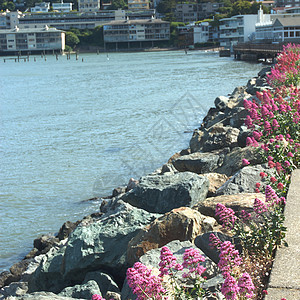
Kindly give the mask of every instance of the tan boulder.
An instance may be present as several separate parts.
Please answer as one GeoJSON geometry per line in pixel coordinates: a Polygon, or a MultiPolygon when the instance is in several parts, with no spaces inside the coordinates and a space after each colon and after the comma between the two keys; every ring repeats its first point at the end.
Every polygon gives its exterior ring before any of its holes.
{"type": "Polygon", "coordinates": [[[161,247],[174,240],[187,241],[193,242],[197,236],[206,232],[213,231],[217,223],[215,219],[203,215],[197,211],[187,207],[180,207],[165,214],[140,230],[134,238],[129,242],[127,252],[127,260],[129,264],[133,264],[135,262],[144,254],[149,250],[161,247]]]}
{"type": "Polygon", "coordinates": [[[262,200],[266,199],[264,195],[260,193],[243,193],[245,194],[224,195],[213,197],[207,198],[203,201],[199,201],[193,208],[201,213],[201,214],[213,217],[215,216],[215,209],[217,204],[220,203],[227,207],[232,209],[236,212],[240,212],[242,209],[250,213],[253,209],[253,205],[255,197],[262,200]]]}
{"type": "Polygon", "coordinates": [[[209,181],[209,185],[208,196],[213,196],[216,192],[224,183],[228,181],[229,177],[224,174],[216,173],[205,173],[207,174],[202,174],[207,177],[209,181]]]}

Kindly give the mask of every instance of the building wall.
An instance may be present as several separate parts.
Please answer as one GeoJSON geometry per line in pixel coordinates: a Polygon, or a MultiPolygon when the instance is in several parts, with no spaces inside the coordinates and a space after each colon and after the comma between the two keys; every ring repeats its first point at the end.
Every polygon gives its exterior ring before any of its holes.
{"type": "Polygon", "coordinates": [[[48,50],[65,50],[65,33],[60,31],[48,30],[31,31],[27,30],[16,29],[15,31],[9,30],[0,30],[0,52],[11,51],[33,51],[37,50],[41,51],[48,50]]]}
{"type": "Polygon", "coordinates": [[[148,9],[150,8],[149,3],[149,1],[147,0],[128,0],[128,9],[131,10],[143,10],[148,9]]]}
{"type": "Polygon", "coordinates": [[[31,12],[48,12],[50,8],[50,2],[41,2],[41,3],[34,5],[36,6],[31,8],[31,12]]]}
{"type": "Polygon", "coordinates": [[[153,23],[149,22],[118,22],[120,23],[112,22],[107,24],[103,26],[104,38],[105,43],[117,42],[150,41],[169,40],[170,36],[170,24],[167,22],[160,23],[154,22],[153,23]]]}
{"type": "Polygon", "coordinates": [[[52,7],[54,11],[55,10],[63,12],[70,12],[72,9],[72,5],[74,4],[70,3],[52,3],[52,7]]]}
{"type": "Polygon", "coordinates": [[[81,12],[96,12],[100,10],[101,5],[100,0],[78,0],[78,10],[81,12]]]}
{"type": "Polygon", "coordinates": [[[186,23],[187,22],[191,23],[208,17],[215,13],[219,8],[223,6],[223,3],[215,3],[207,2],[205,3],[198,3],[200,4],[192,3],[185,3],[177,4],[175,10],[175,17],[177,22],[182,22],[186,23]]]}
{"type": "Polygon", "coordinates": [[[205,43],[209,41],[209,23],[207,22],[203,22],[206,24],[201,23],[201,25],[197,26],[194,27],[194,44],[199,43],[205,43]]]}

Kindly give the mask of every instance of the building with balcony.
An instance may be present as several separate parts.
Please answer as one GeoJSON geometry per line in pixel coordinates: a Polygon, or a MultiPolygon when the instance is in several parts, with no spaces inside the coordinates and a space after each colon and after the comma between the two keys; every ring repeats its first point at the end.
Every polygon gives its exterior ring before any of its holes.
{"type": "Polygon", "coordinates": [[[99,0],[78,0],[78,10],[81,12],[98,12],[100,10],[101,6],[101,1],[99,0]]]}
{"type": "Polygon", "coordinates": [[[5,10],[7,11],[0,13],[0,29],[12,29],[19,24],[19,17],[20,19],[22,15],[23,14],[19,11],[10,12],[9,10],[5,10]]]}
{"type": "Polygon", "coordinates": [[[65,49],[65,34],[63,31],[52,28],[45,26],[44,28],[30,29],[21,29],[17,27],[13,29],[6,29],[0,30],[0,52],[1,54],[21,52],[26,53],[31,52],[35,52],[62,51],[65,49]]]}
{"type": "Polygon", "coordinates": [[[50,9],[50,2],[40,2],[42,3],[36,3],[34,8],[33,6],[31,9],[30,8],[31,12],[48,12],[50,9]]]}
{"type": "Polygon", "coordinates": [[[150,8],[149,0],[128,0],[128,10],[145,10],[150,8]]]}
{"type": "MultiPolygon", "coordinates": [[[[20,14],[17,19],[15,17],[16,22],[14,24],[20,28],[25,28],[25,29],[42,27],[45,25],[57,28],[63,30],[67,30],[71,28],[84,29],[94,29],[95,27],[103,25],[111,21],[118,20],[122,20],[149,19],[155,17],[155,10],[152,9],[148,10],[139,11],[109,10],[105,10],[97,12],[81,12],[59,13],[52,12],[44,13],[28,13],[20,14]]],[[[4,18],[8,18],[3,21],[4,27],[0,27],[6,29],[12,27],[5,27],[5,23],[9,24],[8,20],[12,18],[8,16],[13,13],[11,12],[4,18]]],[[[0,15],[0,24],[1,22],[1,13],[0,15]]]]}
{"type": "Polygon", "coordinates": [[[216,13],[220,7],[221,7],[225,4],[222,3],[203,2],[205,3],[185,3],[177,4],[175,10],[175,17],[177,22],[191,23],[207,18],[212,15],[216,13]]]}
{"type": "Polygon", "coordinates": [[[73,4],[74,3],[65,3],[62,1],[59,3],[52,3],[52,6],[53,10],[61,12],[70,12],[72,10],[73,4]]]}
{"type": "Polygon", "coordinates": [[[170,39],[170,23],[159,19],[152,19],[146,20],[136,20],[114,21],[110,22],[103,26],[104,42],[106,47],[110,44],[115,44],[116,49],[123,44],[127,44],[128,48],[130,48],[130,45],[134,43],[137,47],[141,48],[146,45],[146,42],[150,42],[151,46],[155,46],[155,42],[166,41],[170,39]]]}
{"type": "Polygon", "coordinates": [[[257,14],[245,15],[240,15],[234,16],[230,18],[221,19],[219,28],[220,30],[220,45],[228,49],[232,49],[233,45],[240,43],[252,41],[255,39],[255,29],[257,23],[266,23],[270,21],[270,15],[264,14],[261,7],[257,14]]]}

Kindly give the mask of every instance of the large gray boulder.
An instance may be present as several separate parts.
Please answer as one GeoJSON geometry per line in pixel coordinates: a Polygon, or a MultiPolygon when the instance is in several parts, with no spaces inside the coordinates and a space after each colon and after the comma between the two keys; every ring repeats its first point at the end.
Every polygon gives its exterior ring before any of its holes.
{"type": "Polygon", "coordinates": [[[216,195],[229,195],[243,193],[254,193],[256,189],[256,183],[261,183],[260,189],[263,190],[265,186],[264,180],[261,179],[260,174],[262,172],[271,174],[273,171],[266,167],[268,166],[262,165],[249,166],[251,165],[245,167],[240,170],[235,174],[216,191],[216,195]]]}
{"type": "Polygon", "coordinates": [[[91,272],[87,273],[83,282],[84,283],[86,283],[92,280],[96,282],[98,284],[101,294],[105,296],[107,293],[108,292],[114,292],[119,293],[120,291],[117,284],[116,284],[111,276],[103,272],[99,271],[93,271],[95,272],[91,272]]]}
{"type": "Polygon", "coordinates": [[[126,202],[127,202],[136,207],[138,207],[150,212],[165,213],[170,211],[175,208],[186,206],[191,207],[198,201],[205,199],[208,191],[209,183],[208,178],[188,172],[181,173],[171,174],[167,173],[162,175],[149,175],[141,178],[139,185],[124,195],[121,199],[126,202]]]}
{"type": "Polygon", "coordinates": [[[173,163],[174,167],[180,172],[191,172],[199,174],[209,173],[213,172],[223,165],[224,158],[230,151],[229,147],[224,149],[204,153],[198,152],[187,155],[182,156],[174,160],[173,163]]]}
{"type": "MultiPolygon", "coordinates": [[[[16,297],[11,298],[7,298],[7,300],[71,300],[75,298],[56,295],[55,293],[42,291],[43,292],[37,292],[16,297]]],[[[80,300],[86,300],[85,298],[81,298],[80,300]]]]}
{"type": "Polygon", "coordinates": [[[226,147],[233,148],[238,145],[238,141],[239,129],[228,126],[223,126],[222,124],[218,124],[211,127],[207,129],[203,127],[201,136],[198,137],[194,134],[190,143],[190,145],[192,152],[209,152],[215,150],[221,149],[226,147]]]}
{"type": "Polygon", "coordinates": [[[59,296],[75,298],[76,299],[91,299],[94,294],[102,295],[101,294],[100,290],[97,284],[94,280],[91,280],[81,285],[76,285],[72,287],[68,287],[58,294],[59,296]]]}
{"type": "Polygon", "coordinates": [[[37,291],[44,290],[58,293],[64,288],[75,283],[82,283],[87,273],[96,270],[105,270],[113,276],[117,283],[123,282],[127,268],[126,255],[128,242],[136,235],[139,230],[159,216],[134,207],[122,201],[118,201],[108,212],[100,217],[100,219],[83,221],[70,235],[67,245],[55,251],[44,258],[42,262],[33,275],[29,284],[30,291],[37,291]]]}
{"type": "Polygon", "coordinates": [[[227,175],[227,176],[231,176],[233,175],[243,167],[242,161],[243,159],[247,159],[250,163],[252,165],[260,164],[262,160],[261,157],[257,151],[257,148],[255,148],[250,146],[243,148],[237,147],[233,149],[224,158],[222,166],[216,169],[215,172],[216,172],[227,175]]]}

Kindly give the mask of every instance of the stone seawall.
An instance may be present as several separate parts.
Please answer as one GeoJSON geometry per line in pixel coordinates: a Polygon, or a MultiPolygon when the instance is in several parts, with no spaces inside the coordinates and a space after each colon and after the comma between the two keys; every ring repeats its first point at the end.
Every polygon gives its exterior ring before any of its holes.
{"type": "Polygon", "coordinates": [[[57,236],[45,235],[35,240],[33,249],[22,261],[12,266],[10,271],[0,274],[0,299],[91,299],[92,294],[99,294],[108,299],[135,299],[128,287],[125,276],[127,268],[139,261],[157,268],[160,248],[167,244],[171,251],[179,256],[187,247],[197,247],[205,257],[207,287],[211,294],[215,293],[214,299],[224,299],[218,289],[223,280],[216,266],[218,259],[217,253],[208,246],[210,233],[214,232],[222,240],[233,240],[214,217],[216,203],[222,203],[231,208],[238,214],[243,210],[251,212],[255,197],[262,196],[255,192],[255,183],[260,181],[260,171],[269,172],[254,149],[246,146],[246,139],[251,132],[243,125],[247,114],[243,106],[243,99],[256,99],[256,92],[272,89],[268,86],[266,75],[271,68],[265,68],[245,86],[236,88],[229,97],[220,96],[215,99],[215,106],[209,110],[200,127],[194,131],[189,148],[175,154],[161,168],[137,180],[130,179],[127,186],[116,188],[111,196],[103,199],[100,210],[75,223],[67,222],[61,227],[57,236]],[[243,167],[242,162],[243,158],[251,162],[251,166],[243,167]]]}

